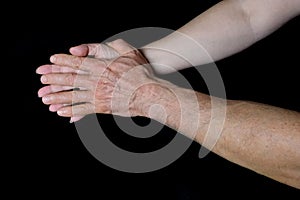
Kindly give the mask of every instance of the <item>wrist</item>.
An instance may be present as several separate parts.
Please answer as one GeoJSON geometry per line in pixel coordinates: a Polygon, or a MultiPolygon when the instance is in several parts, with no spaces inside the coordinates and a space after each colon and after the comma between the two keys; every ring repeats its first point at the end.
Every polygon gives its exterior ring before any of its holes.
{"type": "Polygon", "coordinates": [[[193,139],[198,133],[197,140],[203,139],[203,135],[207,129],[207,126],[210,119],[210,96],[196,92],[192,90],[181,88],[169,82],[158,79],[156,82],[144,85],[136,91],[133,105],[136,112],[140,116],[150,118],[168,126],[173,129],[193,139]]]}
{"type": "Polygon", "coordinates": [[[147,59],[151,65],[153,69],[154,72],[158,74],[165,74],[172,73],[184,68],[189,67],[191,66],[189,62],[188,62],[177,54],[167,48],[162,47],[158,44],[156,46],[155,43],[146,46],[139,50],[142,52],[142,53],[147,59]]]}
{"type": "Polygon", "coordinates": [[[177,87],[175,86],[171,86],[171,84],[162,83],[158,81],[156,81],[144,85],[138,88],[135,93],[133,100],[133,108],[134,112],[136,115],[154,119],[158,121],[163,121],[163,115],[162,111],[164,112],[168,112],[168,110],[179,108],[179,103],[177,102],[176,95],[171,91],[170,87],[177,87]]]}

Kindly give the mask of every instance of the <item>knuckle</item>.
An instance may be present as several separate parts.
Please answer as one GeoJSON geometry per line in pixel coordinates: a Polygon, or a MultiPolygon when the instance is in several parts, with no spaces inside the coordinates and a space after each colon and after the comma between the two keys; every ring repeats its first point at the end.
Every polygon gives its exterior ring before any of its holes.
{"type": "Polygon", "coordinates": [[[100,55],[102,47],[101,43],[97,44],[93,47],[95,48],[90,48],[90,50],[89,55],[93,56],[98,55],[100,55]]]}
{"type": "Polygon", "coordinates": [[[83,59],[80,57],[73,57],[71,61],[71,64],[75,67],[80,68],[81,64],[82,66],[83,59]]]}
{"type": "Polygon", "coordinates": [[[66,98],[64,94],[54,94],[52,97],[52,99],[54,103],[58,103],[63,102],[66,98]]]}
{"type": "Polygon", "coordinates": [[[82,96],[80,92],[76,91],[75,90],[72,94],[71,99],[72,97],[72,102],[76,103],[82,101],[82,96]]]}
{"type": "Polygon", "coordinates": [[[81,95],[82,93],[81,97],[82,95],[82,100],[83,98],[85,102],[89,102],[93,101],[93,93],[90,91],[86,91],[88,92],[82,92],[81,95]]]}
{"type": "Polygon", "coordinates": [[[89,93],[91,92],[79,91],[75,91],[72,93],[72,97],[71,97],[73,102],[75,103],[84,102],[90,102],[91,100],[91,96],[93,96],[89,93]]]}
{"type": "Polygon", "coordinates": [[[85,88],[90,90],[94,90],[95,89],[97,85],[98,79],[93,77],[91,77],[87,79],[84,79],[81,81],[85,88]]]}
{"type": "Polygon", "coordinates": [[[59,93],[55,94],[52,94],[50,98],[51,98],[51,102],[54,103],[58,103],[65,102],[65,101],[67,98],[67,96],[63,93],[59,93]]]}
{"type": "Polygon", "coordinates": [[[87,103],[83,104],[81,104],[75,107],[77,107],[78,108],[74,109],[75,114],[74,112],[75,115],[82,114],[87,114],[91,113],[91,105],[87,103]]]}
{"type": "Polygon", "coordinates": [[[65,79],[67,83],[68,84],[73,85],[75,81],[76,77],[76,75],[72,74],[67,74],[65,78],[65,79]]]}

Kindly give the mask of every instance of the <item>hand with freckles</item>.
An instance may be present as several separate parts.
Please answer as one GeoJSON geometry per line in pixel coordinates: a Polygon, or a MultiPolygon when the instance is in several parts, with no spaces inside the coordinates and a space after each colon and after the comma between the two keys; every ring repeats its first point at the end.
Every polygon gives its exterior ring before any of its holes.
{"type": "Polygon", "coordinates": [[[71,117],[70,122],[78,121],[86,115],[93,113],[115,114],[123,116],[134,116],[141,115],[138,109],[138,105],[135,101],[138,90],[143,86],[155,82],[154,76],[148,63],[144,56],[136,49],[131,46],[123,40],[117,40],[104,44],[94,44],[82,45],[69,49],[72,55],[62,54],[57,54],[50,57],[51,64],[41,66],[35,71],[41,75],[41,82],[47,85],[38,90],[38,96],[41,97],[44,104],[49,105],[49,110],[63,117],[71,117]]]}

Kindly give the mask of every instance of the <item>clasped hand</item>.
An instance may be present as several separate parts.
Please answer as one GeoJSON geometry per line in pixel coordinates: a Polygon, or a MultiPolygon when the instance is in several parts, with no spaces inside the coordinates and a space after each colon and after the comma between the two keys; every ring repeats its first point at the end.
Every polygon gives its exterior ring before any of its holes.
{"type": "Polygon", "coordinates": [[[71,117],[71,122],[77,121],[86,115],[93,113],[115,114],[123,116],[133,116],[142,115],[141,111],[138,106],[137,97],[143,95],[140,91],[146,86],[156,82],[150,66],[144,56],[136,49],[124,41],[119,39],[105,44],[89,44],[76,46],[70,49],[71,55],[67,54],[55,54],[50,57],[51,64],[43,65],[37,68],[36,72],[41,75],[41,83],[47,85],[38,90],[38,96],[41,97],[44,104],[49,105],[49,110],[63,117],[71,117]]]}

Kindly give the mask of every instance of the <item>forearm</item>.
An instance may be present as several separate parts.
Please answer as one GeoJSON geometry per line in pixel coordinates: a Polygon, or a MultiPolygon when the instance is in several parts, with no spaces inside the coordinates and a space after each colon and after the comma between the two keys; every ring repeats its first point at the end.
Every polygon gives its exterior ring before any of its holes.
{"type": "MultiPolygon", "coordinates": [[[[212,151],[228,160],[276,180],[298,188],[300,188],[300,114],[295,112],[267,105],[251,102],[231,101],[227,101],[227,113],[224,125],[221,134],[212,150],[212,151]]],[[[186,89],[167,86],[163,84],[157,84],[147,88],[147,94],[140,99],[143,111],[142,115],[156,120],[176,130],[190,138],[195,140],[202,145],[207,133],[211,117],[211,105],[209,96],[186,89]],[[161,105],[154,107],[150,113],[151,105],[161,105]],[[193,96],[196,95],[196,100],[193,96]]]]}
{"type": "Polygon", "coordinates": [[[159,40],[145,46],[142,51],[151,63],[161,64],[159,65],[153,65],[154,69],[157,73],[168,73],[192,66],[205,64],[219,60],[241,51],[273,32],[290,19],[299,13],[299,1],[295,0],[286,1],[278,0],[225,0],[217,4],[195,18],[180,28],[175,32],[159,40]]]}
{"type": "Polygon", "coordinates": [[[213,151],[223,157],[245,167],[253,170],[260,174],[267,176],[278,181],[300,189],[300,113],[293,111],[268,105],[253,102],[241,101],[232,101],[227,108],[227,115],[221,139],[218,143],[213,151]]]}

